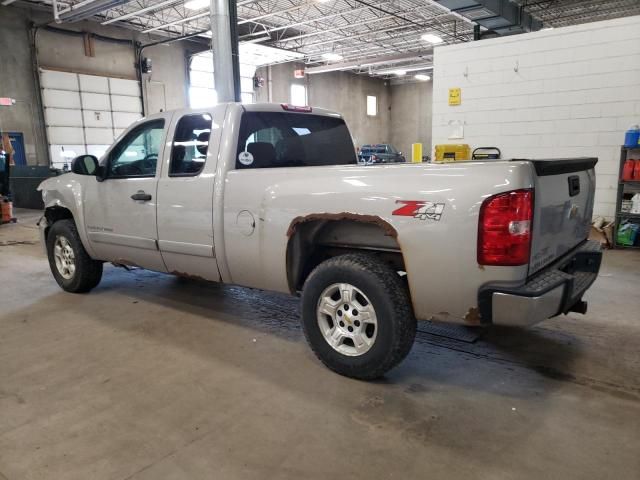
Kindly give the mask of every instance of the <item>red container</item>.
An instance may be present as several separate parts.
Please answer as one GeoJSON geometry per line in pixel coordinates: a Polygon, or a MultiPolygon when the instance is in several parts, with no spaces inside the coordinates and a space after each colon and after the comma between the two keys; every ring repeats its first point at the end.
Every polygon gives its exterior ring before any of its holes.
{"type": "Polygon", "coordinates": [[[634,171],[638,162],[630,159],[625,161],[623,169],[622,178],[623,181],[629,181],[634,179],[634,171]]]}
{"type": "Polygon", "coordinates": [[[12,203],[5,200],[0,201],[0,223],[8,223],[12,220],[13,216],[12,203]]]}
{"type": "Polygon", "coordinates": [[[633,175],[633,179],[637,181],[640,181],[640,160],[635,160],[635,163],[633,175]]]}

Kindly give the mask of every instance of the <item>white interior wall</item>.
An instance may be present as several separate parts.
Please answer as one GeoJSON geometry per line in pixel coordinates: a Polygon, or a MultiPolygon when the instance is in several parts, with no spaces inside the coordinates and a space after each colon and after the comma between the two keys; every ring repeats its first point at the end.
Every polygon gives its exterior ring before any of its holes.
{"type": "Polygon", "coordinates": [[[610,218],[614,216],[620,152],[625,130],[632,124],[640,122],[640,16],[636,16],[502,38],[435,48],[435,59],[432,130],[433,144],[452,143],[469,143],[471,147],[496,146],[501,148],[504,158],[538,158],[598,156],[597,185],[594,215],[610,218]],[[462,103],[458,106],[448,106],[448,88],[462,88],[462,103]],[[448,139],[455,121],[464,123],[464,140],[448,139]]]}

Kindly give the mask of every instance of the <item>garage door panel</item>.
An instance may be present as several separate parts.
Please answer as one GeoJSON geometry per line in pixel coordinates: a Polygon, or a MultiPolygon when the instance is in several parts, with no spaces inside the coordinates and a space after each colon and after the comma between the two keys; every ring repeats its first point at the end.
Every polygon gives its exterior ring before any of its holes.
{"type": "Polygon", "coordinates": [[[100,158],[118,136],[142,116],[142,105],[140,97],[140,83],[135,80],[113,78],[102,76],[63,72],[41,69],[40,74],[42,94],[50,153],[53,164],[61,168],[78,155],[89,153],[100,158]]]}
{"type": "Polygon", "coordinates": [[[53,71],[54,70],[41,70],[41,88],[48,89],[79,91],[77,74],[73,73],[53,71]]]}
{"type": "Polygon", "coordinates": [[[52,144],[50,147],[50,154],[53,165],[60,168],[66,163],[70,166],[71,162],[75,157],[86,153],[85,145],[66,145],[52,144]]]}
{"type": "Polygon", "coordinates": [[[110,102],[108,94],[94,93],[87,93],[83,91],[81,93],[82,105],[83,109],[90,110],[111,110],[110,102]]]}
{"type": "Polygon", "coordinates": [[[117,140],[119,140],[120,136],[127,130],[124,128],[114,128],[114,142],[117,140]]]}
{"type": "Polygon", "coordinates": [[[82,129],[74,127],[59,127],[51,126],[47,128],[48,140],[53,144],[71,144],[75,145],[80,144],[84,144],[84,137],[82,129]]]}
{"type": "Polygon", "coordinates": [[[99,76],[92,75],[88,75],[78,74],[79,80],[80,90],[84,92],[100,93],[107,94],[109,93],[109,87],[108,78],[99,76]]]}
{"type": "Polygon", "coordinates": [[[86,149],[87,153],[88,154],[96,156],[99,160],[100,160],[110,145],[87,145],[86,149]]]}
{"type": "Polygon", "coordinates": [[[139,82],[135,80],[130,80],[113,78],[109,78],[110,94],[115,95],[140,96],[140,91],[139,82]]]}
{"type": "Polygon", "coordinates": [[[126,128],[142,116],[138,113],[117,112],[113,111],[113,123],[115,128],[126,128]]]}
{"type": "Polygon", "coordinates": [[[112,128],[112,120],[110,111],[83,110],[82,114],[83,114],[84,123],[85,127],[91,127],[112,128]]]}
{"type": "Polygon", "coordinates": [[[110,144],[113,142],[114,138],[113,130],[110,128],[85,128],[85,132],[86,140],[87,144],[101,145],[106,144],[110,144]]]}
{"type": "Polygon", "coordinates": [[[43,104],[45,108],[52,107],[72,109],[80,109],[80,96],[78,92],[74,91],[50,89],[43,89],[43,104]]]}
{"type": "Polygon", "coordinates": [[[112,103],[111,107],[113,111],[126,112],[130,112],[141,113],[142,109],[140,98],[131,96],[112,95],[111,98],[112,103]]]}
{"type": "Polygon", "coordinates": [[[80,110],[71,109],[49,108],[45,108],[45,121],[48,126],[62,126],[77,127],[81,128],[83,124],[82,116],[80,110]]]}

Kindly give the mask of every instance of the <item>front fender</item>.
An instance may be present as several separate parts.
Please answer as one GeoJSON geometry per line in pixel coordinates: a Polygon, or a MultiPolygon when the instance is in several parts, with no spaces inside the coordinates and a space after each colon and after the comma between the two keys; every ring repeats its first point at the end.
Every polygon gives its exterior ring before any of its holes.
{"type": "Polygon", "coordinates": [[[42,192],[42,197],[45,211],[51,208],[63,208],[71,212],[74,221],[83,246],[89,255],[96,258],[87,237],[84,218],[84,199],[88,181],[94,177],[77,175],[73,173],[68,173],[57,177],[53,177],[45,180],[38,186],[37,190],[42,192]]]}

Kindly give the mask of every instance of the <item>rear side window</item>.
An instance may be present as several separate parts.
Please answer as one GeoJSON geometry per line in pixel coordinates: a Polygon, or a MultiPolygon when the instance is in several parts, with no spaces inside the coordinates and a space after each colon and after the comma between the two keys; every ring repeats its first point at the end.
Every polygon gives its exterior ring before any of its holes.
{"type": "Polygon", "coordinates": [[[245,112],[242,118],[237,152],[236,169],[311,166],[319,166],[357,164],[357,160],[352,140],[344,120],[334,117],[286,112],[245,112]]]}
{"type": "Polygon", "coordinates": [[[211,131],[212,119],[209,114],[195,114],[184,116],[178,121],[175,132],[172,146],[169,176],[173,177],[178,176],[194,176],[200,173],[204,166],[206,159],[211,131]]]}

